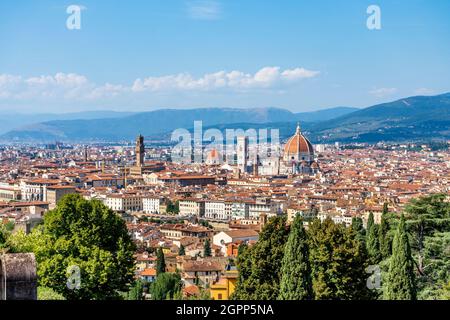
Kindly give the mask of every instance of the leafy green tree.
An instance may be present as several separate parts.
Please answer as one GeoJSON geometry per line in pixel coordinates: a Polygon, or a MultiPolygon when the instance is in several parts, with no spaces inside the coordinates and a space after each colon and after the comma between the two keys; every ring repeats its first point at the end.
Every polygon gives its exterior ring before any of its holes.
{"type": "Polygon", "coordinates": [[[35,228],[29,236],[19,233],[10,238],[9,244],[13,252],[35,252],[38,267],[37,272],[40,286],[47,287],[68,299],[93,299],[100,300],[117,298],[121,292],[126,291],[134,276],[134,260],[133,255],[135,247],[128,233],[125,223],[120,217],[98,200],[87,201],[79,195],[70,194],[62,198],[55,209],[46,213],[43,224],[35,228]],[[75,274],[77,270],[81,271],[79,275],[75,274]],[[70,269],[74,274],[69,274],[70,269]]]}
{"type": "Polygon", "coordinates": [[[211,295],[209,290],[205,289],[201,289],[199,294],[198,296],[194,296],[189,299],[191,300],[212,300],[211,295]]]}
{"type": "Polygon", "coordinates": [[[442,299],[445,291],[448,287],[450,276],[450,232],[439,232],[429,236],[425,237],[423,255],[424,271],[425,275],[419,276],[417,280],[418,292],[418,298],[422,299],[431,300],[442,299]]]}
{"type": "Polygon", "coordinates": [[[278,298],[281,275],[281,267],[284,254],[284,249],[289,233],[289,228],[286,224],[286,218],[283,216],[271,217],[260,233],[258,242],[254,245],[246,249],[238,256],[237,263],[239,274],[236,289],[232,298],[239,300],[274,300],[278,298]]]}
{"type": "Polygon", "coordinates": [[[446,232],[450,231],[450,203],[446,201],[446,194],[435,194],[429,196],[413,199],[406,207],[405,212],[406,210],[405,218],[407,218],[408,229],[412,234],[412,247],[417,251],[418,259],[418,270],[421,276],[426,274],[424,259],[424,244],[426,236],[431,236],[436,232],[446,232]]]}
{"type": "Polygon", "coordinates": [[[281,280],[279,296],[279,300],[308,300],[313,298],[312,282],[311,275],[311,269],[309,259],[309,252],[307,235],[303,226],[303,222],[300,216],[296,216],[292,224],[288,239],[284,251],[284,256],[282,260],[281,273],[281,280]]]}
{"type": "Polygon", "coordinates": [[[314,295],[316,300],[331,299],[356,300],[361,299],[368,299],[372,298],[372,294],[366,285],[367,275],[365,270],[368,265],[367,260],[367,254],[364,243],[359,240],[356,232],[351,228],[347,228],[341,224],[336,224],[328,217],[323,223],[317,219],[311,223],[308,229],[310,254],[310,263],[312,271],[312,279],[314,295]]]}
{"type": "Polygon", "coordinates": [[[157,259],[156,274],[159,275],[166,272],[166,268],[165,259],[163,251],[161,247],[159,247],[157,251],[157,259]]]}
{"type": "Polygon", "coordinates": [[[6,223],[1,223],[0,221],[0,251],[1,249],[5,249],[9,246],[7,245],[8,239],[11,235],[15,225],[13,221],[9,221],[6,223]]]}
{"type": "Polygon", "coordinates": [[[4,248],[6,245],[7,238],[7,234],[6,229],[2,226],[4,225],[0,225],[0,249],[4,248]]]}
{"type": "Polygon", "coordinates": [[[181,243],[178,254],[179,256],[183,256],[187,253],[185,253],[185,248],[181,243]]]}
{"type": "Polygon", "coordinates": [[[15,226],[15,222],[13,221],[9,221],[7,222],[3,225],[5,229],[7,232],[11,232],[13,231],[15,226]]]}
{"type": "Polygon", "coordinates": [[[387,281],[385,294],[385,298],[389,300],[416,300],[416,289],[414,268],[408,236],[406,231],[404,215],[402,215],[397,231],[394,237],[392,249],[392,256],[390,259],[389,269],[387,277],[387,281]]]}
{"type": "Polygon", "coordinates": [[[213,228],[210,223],[206,220],[201,219],[199,222],[199,224],[205,227],[209,228],[213,228]]]}
{"type": "Polygon", "coordinates": [[[439,299],[442,300],[450,300],[450,281],[444,285],[440,291],[440,294],[439,299]]]}
{"type": "Polygon", "coordinates": [[[134,271],[134,261],[132,255],[134,250],[134,246],[129,237],[124,223],[120,218],[98,201],[89,202],[78,196],[72,195],[67,197],[59,204],[58,208],[46,214],[43,225],[35,228],[31,234],[26,235],[22,232],[18,232],[11,236],[8,242],[12,252],[34,252],[38,262],[38,278],[41,286],[46,286],[63,295],[68,299],[103,299],[114,298],[118,296],[118,292],[123,290],[132,279],[134,271]],[[66,284],[71,276],[66,272],[69,266],[80,269],[80,289],[69,289],[66,284]],[[94,236],[92,230],[96,230],[100,233],[94,236]],[[103,233],[109,236],[99,239],[103,233]],[[83,222],[78,221],[83,218],[83,222]]]}
{"type": "Polygon", "coordinates": [[[385,259],[391,256],[391,240],[389,234],[389,229],[390,229],[388,221],[388,204],[384,203],[380,226],[379,225],[378,231],[380,255],[380,258],[385,259]]]}
{"type": "Polygon", "coordinates": [[[37,289],[37,300],[67,300],[62,295],[49,288],[39,286],[37,289]]]}
{"type": "Polygon", "coordinates": [[[177,291],[173,294],[172,299],[173,300],[184,300],[183,293],[182,289],[181,289],[177,291]]]}
{"type": "Polygon", "coordinates": [[[243,242],[239,244],[238,248],[237,257],[238,257],[246,250],[248,246],[246,242],[243,242]]]}
{"type": "Polygon", "coordinates": [[[158,275],[155,281],[151,287],[151,294],[153,300],[167,300],[177,296],[176,293],[181,290],[181,279],[179,273],[166,273],[166,272],[158,275]]]}
{"type": "Polygon", "coordinates": [[[29,252],[36,252],[40,250],[38,249],[44,248],[46,239],[44,238],[43,231],[43,226],[42,225],[35,227],[31,233],[27,235],[23,230],[18,230],[18,231],[8,235],[6,243],[6,247],[8,248],[10,252],[14,253],[29,252]]]}
{"type": "Polygon", "coordinates": [[[179,203],[178,199],[174,204],[171,200],[168,200],[166,211],[169,213],[176,214],[180,213],[179,212],[179,203]]]}
{"type": "Polygon", "coordinates": [[[381,259],[380,249],[379,236],[379,230],[378,232],[379,227],[378,225],[374,223],[374,217],[372,211],[369,215],[367,226],[367,237],[366,241],[367,251],[369,255],[371,262],[371,263],[375,264],[379,262],[381,259]]]}

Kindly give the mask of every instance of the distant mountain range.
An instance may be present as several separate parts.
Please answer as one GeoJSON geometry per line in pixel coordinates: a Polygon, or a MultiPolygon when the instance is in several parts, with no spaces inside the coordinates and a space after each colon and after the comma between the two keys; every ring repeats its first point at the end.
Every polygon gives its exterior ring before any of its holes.
{"type": "Polygon", "coordinates": [[[302,123],[302,127],[313,142],[363,142],[450,139],[450,93],[434,96],[415,96],[362,109],[346,107],[338,107],[311,112],[295,113],[280,108],[259,108],[241,109],[229,108],[173,109],[163,109],[149,112],[131,113],[119,113],[105,112],[105,115],[92,113],[83,114],[69,114],[71,118],[64,117],[45,121],[36,120],[37,123],[27,124],[9,131],[0,136],[0,142],[32,142],[65,141],[130,141],[140,132],[149,139],[162,140],[170,138],[170,132],[177,128],[191,129],[196,121],[201,120],[204,128],[213,127],[223,130],[227,128],[239,128],[243,129],[254,128],[279,128],[281,139],[294,133],[297,120],[302,123]]]}
{"type": "Polygon", "coordinates": [[[337,107],[334,108],[311,112],[293,113],[285,109],[273,108],[254,108],[248,109],[226,108],[207,108],[179,110],[175,109],[165,109],[122,116],[118,115],[96,119],[56,120],[40,122],[26,125],[10,131],[0,136],[1,141],[26,141],[31,142],[58,141],[111,141],[130,140],[140,133],[146,136],[153,136],[171,131],[178,128],[192,128],[195,121],[201,120],[203,126],[228,125],[244,122],[248,124],[274,123],[282,123],[300,121],[316,122],[335,118],[357,110],[357,108],[337,107]]]}
{"type": "Polygon", "coordinates": [[[366,142],[391,141],[430,139],[450,139],[450,93],[433,96],[418,96],[406,98],[391,102],[377,105],[356,111],[336,118],[331,120],[321,122],[314,125],[310,129],[313,134],[314,141],[340,141],[347,142],[351,141],[366,142]]]}
{"type": "Polygon", "coordinates": [[[122,117],[134,114],[133,112],[98,111],[92,111],[68,113],[54,114],[49,113],[35,114],[28,114],[9,111],[0,112],[0,134],[3,134],[7,132],[30,124],[43,122],[57,120],[93,119],[106,118],[113,118],[122,117]]]}

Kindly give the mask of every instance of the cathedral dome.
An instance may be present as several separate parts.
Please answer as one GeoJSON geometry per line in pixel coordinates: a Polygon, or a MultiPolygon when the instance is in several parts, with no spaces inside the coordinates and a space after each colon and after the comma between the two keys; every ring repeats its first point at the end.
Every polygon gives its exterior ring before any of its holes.
{"type": "Polygon", "coordinates": [[[285,158],[291,157],[289,156],[296,157],[301,154],[308,154],[312,155],[314,152],[313,147],[309,140],[301,134],[300,127],[298,124],[297,129],[295,135],[292,136],[287,142],[284,147],[284,154],[285,158]]]}

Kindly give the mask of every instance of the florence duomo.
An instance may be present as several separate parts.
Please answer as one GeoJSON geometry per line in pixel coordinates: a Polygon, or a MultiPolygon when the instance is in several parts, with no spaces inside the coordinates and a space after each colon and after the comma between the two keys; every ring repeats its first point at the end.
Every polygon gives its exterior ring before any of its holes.
{"type": "Polygon", "coordinates": [[[284,146],[283,159],[284,169],[288,172],[294,174],[314,174],[318,172],[319,168],[318,164],[315,160],[314,150],[313,146],[309,140],[303,135],[301,131],[300,124],[297,124],[296,133],[288,140],[284,146]]]}
{"type": "Polygon", "coordinates": [[[318,163],[315,158],[314,147],[305,135],[301,131],[300,125],[298,122],[294,136],[290,137],[282,147],[282,153],[268,158],[262,161],[258,161],[258,172],[262,175],[295,175],[299,174],[306,175],[313,175],[319,172],[320,168],[318,163]]]}

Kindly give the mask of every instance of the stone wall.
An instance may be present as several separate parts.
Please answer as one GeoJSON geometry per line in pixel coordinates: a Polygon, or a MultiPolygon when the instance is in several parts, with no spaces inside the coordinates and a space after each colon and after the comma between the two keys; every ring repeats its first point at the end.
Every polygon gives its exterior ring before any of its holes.
{"type": "Polygon", "coordinates": [[[37,300],[37,287],[36,264],[34,253],[18,253],[16,254],[4,254],[0,255],[0,300],[37,300]]]}

